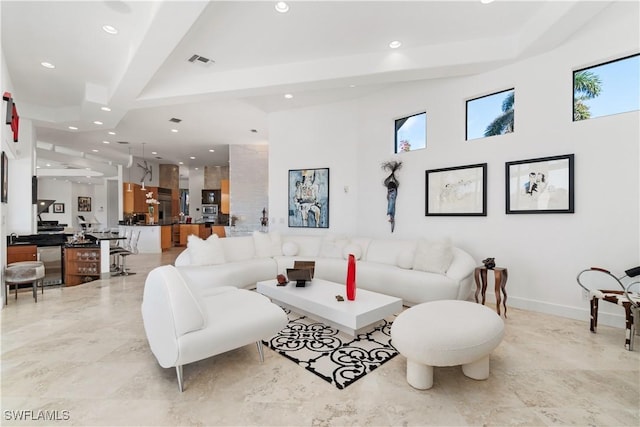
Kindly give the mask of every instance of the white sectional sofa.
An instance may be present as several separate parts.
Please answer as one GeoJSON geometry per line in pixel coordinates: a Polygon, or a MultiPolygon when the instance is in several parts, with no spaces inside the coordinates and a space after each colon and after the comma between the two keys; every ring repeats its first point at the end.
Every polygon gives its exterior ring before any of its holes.
{"type": "Polygon", "coordinates": [[[433,241],[426,239],[401,240],[329,235],[281,235],[277,232],[267,233],[254,232],[251,236],[220,238],[214,235],[204,241],[196,236],[189,236],[187,248],[176,258],[175,265],[180,272],[203,289],[230,286],[250,289],[256,287],[256,282],[275,278],[279,274],[286,274],[286,268],[291,268],[296,260],[315,261],[315,277],[341,283],[345,283],[348,253],[356,256],[356,287],[402,298],[404,304],[408,306],[430,301],[450,299],[467,300],[471,298],[475,260],[465,251],[452,245],[449,240],[433,241]]]}

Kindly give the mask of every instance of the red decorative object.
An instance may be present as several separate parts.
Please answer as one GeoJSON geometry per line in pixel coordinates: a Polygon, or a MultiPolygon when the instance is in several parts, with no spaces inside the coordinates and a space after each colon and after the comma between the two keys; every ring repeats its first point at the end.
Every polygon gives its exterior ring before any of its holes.
{"type": "Polygon", "coordinates": [[[19,118],[16,106],[10,92],[4,92],[3,96],[3,100],[7,102],[7,107],[6,124],[11,126],[11,129],[13,133],[13,141],[18,143],[19,118]]]}
{"type": "Polygon", "coordinates": [[[347,299],[351,301],[355,300],[356,288],[356,268],[355,257],[353,254],[349,254],[348,263],[347,277],[346,281],[347,299]]]}

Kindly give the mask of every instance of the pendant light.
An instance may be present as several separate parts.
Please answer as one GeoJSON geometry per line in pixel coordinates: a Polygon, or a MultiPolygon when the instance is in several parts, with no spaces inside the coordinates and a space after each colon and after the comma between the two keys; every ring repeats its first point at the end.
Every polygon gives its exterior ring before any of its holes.
{"type": "MultiPolygon", "coordinates": [[[[142,145],[142,155],[143,161],[145,164],[146,167],[145,152],[145,142],[143,142],[142,145]]],[[[144,175],[143,176],[141,191],[146,191],[145,185],[144,178],[146,175],[146,170],[144,175]]]]}
{"type": "MultiPolygon", "coordinates": [[[[131,171],[132,163],[128,168],[128,181],[127,192],[132,192],[131,181],[131,171]]],[[[129,159],[131,159],[131,147],[129,147],[129,159]]]]}

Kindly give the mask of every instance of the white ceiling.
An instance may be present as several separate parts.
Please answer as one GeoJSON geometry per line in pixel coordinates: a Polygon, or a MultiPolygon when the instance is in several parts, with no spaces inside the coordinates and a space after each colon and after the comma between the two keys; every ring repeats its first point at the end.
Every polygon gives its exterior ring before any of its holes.
{"type": "Polygon", "coordinates": [[[287,14],[276,13],[274,1],[0,1],[2,24],[2,47],[20,116],[34,121],[37,130],[39,175],[45,176],[46,163],[60,175],[59,168],[90,169],[108,176],[116,165],[129,163],[129,149],[136,156],[157,157],[165,164],[182,162],[191,167],[227,165],[229,144],[268,144],[267,113],[363,96],[397,82],[479,73],[553,48],[570,37],[611,2],[605,1],[500,1],[487,4],[476,1],[293,1],[287,14]],[[208,64],[187,61],[194,53],[214,60],[208,64]],[[118,35],[109,35],[101,29],[106,23],[119,29],[118,35]],[[404,42],[398,50],[388,48],[392,39],[404,42]],[[55,64],[55,70],[41,67],[43,60],[55,64]],[[179,124],[170,123],[171,118],[183,119],[179,124]],[[111,108],[110,113],[100,110],[104,105],[111,108]],[[285,92],[295,96],[285,100],[285,92]]]}

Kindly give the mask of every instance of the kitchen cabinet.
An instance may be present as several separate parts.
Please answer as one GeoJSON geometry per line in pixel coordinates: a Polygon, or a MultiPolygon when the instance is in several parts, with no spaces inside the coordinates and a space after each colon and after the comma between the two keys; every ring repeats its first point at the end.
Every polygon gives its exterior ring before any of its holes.
{"type": "Polygon", "coordinates": [[[173,246],[180,246],[180,224],[174,224],[170,227],[172,227],[172,236],[173,246]]]}
{"type": "Polygon", "coordinates": [[[226,235],[224,226],[213,226],[211,227],[212,233],[210,234],[214,234],[218,235],[219,238],[224,238],[226,235]]]}
{"type": "Polygon", "coordinates": [[[164,251],[170,249],[172,246],[173,241],[172,230],[172,225],[164,225],[162,226],[161,227],[161,250],[164,251]]]}
{"type": "Polygon", "coordinates": [[[37,245],[15,245],[13,246],[7,246],[7,265],[14,262],[29,261],[37,261],[37,245]]]}
{"type": "Polygon", "coordinates": [[[208,238],[211,234],[211,228],[204,225],[206,224],[180,224],[180,246],[186,246],[188,242],[188,236],[192,234],[198,236],[203,239],[208,238]]]}
{"type": "Polygon", "coordinates": [[[88,247],[65,247],[64,252],[64,282],[65,286],[74,286],[100,278],[100,247],[96,246],[90,246],[88,247]]]}
{"type": "Polygon", "coordinates": [[[230,189],[229,180],[221,180],[220,212],[223,214],[228,215],[230,210],[230,202],[229,193],[230,189]]]}
{"type": "MultiPolygon", "coordinates": [[[[141,213],[149,214],[149,206],[146,202],[146,194],[151,192],[154,199],[158,200],[158,187],[146,187],[146,190],[142,190],[142,186],[134,183],[123,183],[123,210],[124,214],[141,213]],[[131,187],[131,191],[127,190],[131,187]]],[[[153,221],[157,223],[158,219],[158,205],[154,205],[154,213],[152,219],[150,214],[147,218],[147,222],[153,221]]]]}
{"type": "Polygon", "coordinates": [[[148,211],[146,203],[146,191],[141,190],[141,185],[133,183],[123,183],[123,211],[125,214],[138,213],[145,213],[148,211]],[[130,187],[131,191],[128,191],[130,187]]]}

